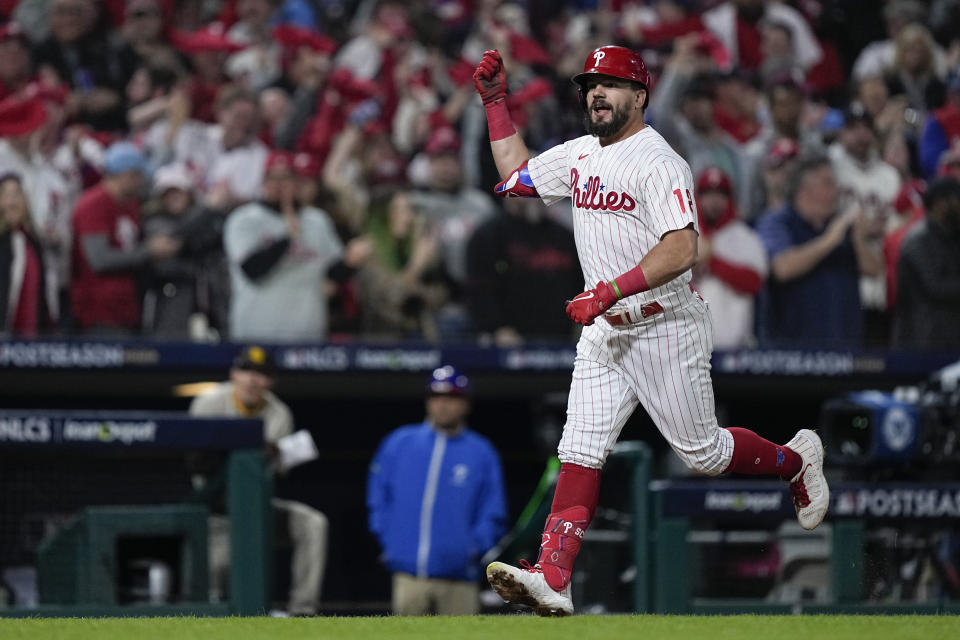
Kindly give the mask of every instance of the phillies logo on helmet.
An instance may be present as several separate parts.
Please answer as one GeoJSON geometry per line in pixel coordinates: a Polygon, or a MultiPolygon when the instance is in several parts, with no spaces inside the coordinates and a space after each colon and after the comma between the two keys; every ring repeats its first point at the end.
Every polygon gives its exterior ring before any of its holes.
{"type": "Polygon", "coordinates": [[[581,107],[586,111],[586,84],[590,77],[598,75],[605,75],[638,83],[646,90],[648,95],[643,106],[646,107],[649,97],[649,90],[651,82],[651,77],[643,61],[638,54],[629,48],[609,45],[597,48],[586,58],[583,71],[572,78],[573,82],[579,86],[580,92],[581,107]]]}

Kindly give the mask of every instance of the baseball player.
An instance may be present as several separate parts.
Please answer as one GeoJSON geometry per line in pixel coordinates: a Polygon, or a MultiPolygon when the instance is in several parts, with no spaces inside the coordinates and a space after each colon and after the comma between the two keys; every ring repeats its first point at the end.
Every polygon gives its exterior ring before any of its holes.
{"type": "Polygon", "coordinates": [[[485,106],[493,155],[502,180],[494,189],[501,196],[540,197],[548,204],[565,197],[572,197],[577,250],[588,288],[566,304],[566,314],[582,327],[568,400],[567,419],[558,449],[562,466],[536,564],[517,567],[494,561],[486,568],[489,583],[504,600],[531,606],[538,615],[572,615],[570,578],[576,556],[597,504],[601,469],[622,428],[639,403],[643,406],[669,444],[691,470],[710,476],[729,472],[778,476],[789,481],[799,521],[806,530],[820,524],[829,505],[829,490],[823,474],[823,446],[814,431],[803,429],[786,445],[777,445],[744,428],[720,428],[715,417],[710,367],[713,334],[707,305],[688,287],[697,254],[698,223],[690,167],[644,119],[651,79],[641,58],[626,47],[603,46],[590,53],[580,74],[575,75],[588,134],[532,156],[514,128],[505,104],[506,80],[502,59],[496,50],[486,51],[472,78],[485,106]]]}

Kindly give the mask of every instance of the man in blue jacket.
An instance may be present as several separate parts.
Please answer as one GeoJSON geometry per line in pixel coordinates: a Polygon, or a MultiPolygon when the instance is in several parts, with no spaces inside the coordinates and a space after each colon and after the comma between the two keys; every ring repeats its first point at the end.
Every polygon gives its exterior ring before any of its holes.
{"type": "Polygon", "coordinates": [[[481,574],[480,557],[495,544],[504,531],[506,507],[500,460],[496,451],[487,439],[466,427],[465,420],[470,408],[468,379],[450,365],[435,369],[427,388],[426,419],[423,423],[402,426],[387,436],[378,448],[370,468],[367,493],[370,528],[380,542],[385,563],[393,573],[392,610],[397,615],[466,615],[478,613],[479,606],[477,581],[481,574]]]}

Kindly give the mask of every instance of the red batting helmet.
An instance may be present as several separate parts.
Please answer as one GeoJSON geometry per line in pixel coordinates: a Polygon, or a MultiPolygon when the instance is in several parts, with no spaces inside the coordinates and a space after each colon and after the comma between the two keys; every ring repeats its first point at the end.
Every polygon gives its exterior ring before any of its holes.
{"type": "Polygon", "coordinates": [[[619,46],[603,46],[596,49],[588,55],[585,61],[583,72],[573,76],[572,81],[579,86],[581,106],[586,111],[586,82],[592,75],[604,75],[632,81],[638,83],[648,92],[643,105],[645,109],[649,100],[649,89],[651,82],[651,77],[641,57],[630,49],[619,46]]]}

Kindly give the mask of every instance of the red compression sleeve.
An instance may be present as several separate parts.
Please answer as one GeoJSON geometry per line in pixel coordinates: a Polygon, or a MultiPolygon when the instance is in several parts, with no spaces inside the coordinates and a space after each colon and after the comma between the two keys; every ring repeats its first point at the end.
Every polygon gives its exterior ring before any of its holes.
{"type": "Polygon", "coordinates": [[[649,290],[649,286],[641,267],[639,265],[610,281],[611,285],[620,299],[649,290]]]}
{"type": "Polygon", "coordinates": [[[505,100],[498,100],[490,104],[484,106],[487,115],[489,135],[491,142],[504,139],[516,133],[505,100]]]}
{"type": "Polygon", "coordinates": [[[562,463],[551,509],[553,514],[575,506],[583,506],[589,511],[588,524],[592,517],[598,503],[601,473],[600,469],[593,469],[570,463],[562,463]]]}

